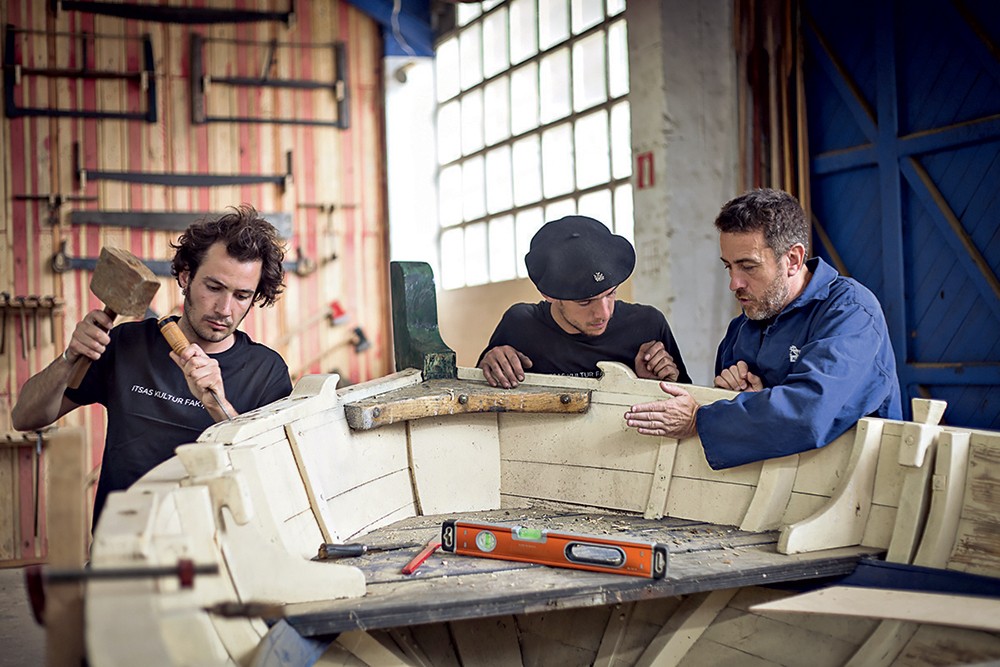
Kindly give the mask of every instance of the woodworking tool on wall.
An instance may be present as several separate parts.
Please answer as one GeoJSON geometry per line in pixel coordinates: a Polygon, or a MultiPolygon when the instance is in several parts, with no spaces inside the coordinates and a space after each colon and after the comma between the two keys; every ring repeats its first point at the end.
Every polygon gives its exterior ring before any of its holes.
{"type": "MultiPolygon", "coordinates": [[[[164,316],[158,320],[158,325],[161,333],[170,345],[172,349],[176,354],[180,355],[190,344],[186,337],[177,323],[180,318],[177,316],[164,316]]],[[[207,389],[227,419],[231,421],[232,417],[220,400],[217,394],[212,388],[207,389]]]]}
{"type": "MultiPolygon", "coordinates": [[[[151,271],[137,258],[126,250],[110,247],[103,247],[90,283],[90,291],[105,304],[104,312],[113,320],[119,315],[130,317],[139,317],[145,314],[160,284],[151,271]]],[[[68,386],[72,388],[78,387],[91,363],[91,359],[81,355],[76,361],[68,386]]]]}
{"type": "Polygon", "coordinates": [[[216,564],[196,564],[189,559],[179,559],[174,566],[91,568],[79,570],[47,570],[38,565],[25,567],[25,584],[34,617],[37,623],[44,626],[45,598],[45,586],[49,584],[73,583],[97,579],[111,580],[116,579],[138,579],[160,577],[176,577],[181,588],[188,589],[193,587],[196,575],[217,575],[220,567],[216,564]]]}
{"type": "Polygon", "coordinates": [[[452,553],[505,560],[541,564],[550,566],[658,579],[664,577],[667,570],[668,554],[666,545],[655,543],[552,531],[543,529],[449,520],[442,524],[442,550],[452,553]]]}
{"type": "Polygon", "coordinates": [[[317,556],[312,560],[333,560],[346,558],[357,557],[370,553],[394,551],[421,546],[421,544],[416,542],[409,543],[378,545],[369,545],[357,543],[340,544],[324,543],[320,545],[317,556]]]}
{"type": "Polygon", "coordinates": [[[38,349],[38,310],[40,306],[40,298],[36,295],[28,295],[24,301],[26,310],[30,308],[32,320],[32,349],[38,349]]]}
{"type": "Polygon", "coordinates": [[[24,297],[20,296],[15,296],[12,301],[12,306],[17,309],[16,313],[18,317],[19,321],[21,337],[21,355],[22,359],[27,359],[27,329],[26,324],[25,301],[24,297]]]}
{"type": "Polygon", "coordinates": [[[7,313],[8,315],[10,294],[7,292],[0,292],[0,311],[2,311],[2,328],[0,328],[0,355],[4,354],[6,347],[7,313]]]}

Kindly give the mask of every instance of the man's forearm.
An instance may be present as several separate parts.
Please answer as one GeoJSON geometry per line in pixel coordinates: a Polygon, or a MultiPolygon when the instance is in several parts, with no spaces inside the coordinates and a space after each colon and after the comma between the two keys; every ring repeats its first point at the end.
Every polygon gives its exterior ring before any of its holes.
{"type": "Polygon", "coordinates": [[[30,378],[22,387],[17,402],[11,411],[11,421],[14,428],[21,431],[28,431],[42,428],[56,421],[63,414],[64,392],[75,365],[60,355],[42,371],[30,378]]]}

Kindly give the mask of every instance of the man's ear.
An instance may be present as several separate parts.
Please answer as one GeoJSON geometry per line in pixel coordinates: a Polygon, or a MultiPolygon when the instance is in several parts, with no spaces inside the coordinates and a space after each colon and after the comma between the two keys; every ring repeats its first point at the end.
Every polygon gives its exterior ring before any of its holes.
{"type": "Polygon", "coordinates": [[[179,285],[183,290],[187,289],[189,283],[190,275],[190,271],[185,270],[178,273],[177,277],[177,281],[179,285]]]}
{"type": "Polygon", "coordinates": [[[543,299],[548,302],[552,303],[556,301],[557,300],[553,298],[548,296],[543,293],[539,292],[543,299]]]}
{"type": "Polygon", "coordinates": [[[797,243],[790,248],[786,255],[789,260],[787,276],[791,277],[796,275],[803,269],[806,258],[806,251],[804,245],[797,243]]]}

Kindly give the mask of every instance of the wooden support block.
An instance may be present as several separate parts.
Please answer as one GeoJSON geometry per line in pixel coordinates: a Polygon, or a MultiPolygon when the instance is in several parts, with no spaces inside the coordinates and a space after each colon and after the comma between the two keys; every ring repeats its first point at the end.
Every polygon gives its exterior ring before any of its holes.
{"type": "Polygon", "coordinates": [[[913,562],[919,566],[942,568],[946,566],[954,544],[964,495],[969,453],[970,434],[966,432],[948,432],[941,433],[939,438],[931,489],[930,509],[921,541],[913,562]]]}
{"type": "Polygon", "coordinates": [[[589,409],[591,392],[547,387],[523,387],[513,390],[492,387],[488,385],[456,380],[432,380],[418,385],[345,405],[344,410],[349,425],[356,430],[368,430],[402,421],[434,416],[484,412],[583,413],[589,409]]]}
{"type": "Polygon", "coordinates": [[[856,436],[850,458],[839,485],[828,503],[816,513],[800,522],[784,527],[779,538],[778,552],[788,554],[861,544],[870,511],[883,422],[866,418],[859,421],[856,427],[856,436]]]}
{"type": "Polygon", "coordinates": [[[741,530],[759,532],[779,528],[789,504],[799,466],[799,455],[793,455],[774,459],[765,460],[762,464],[760,475],[753,498],[740,526],[741,530]]]}
{"type": "Polygon", "coordinates": [[[678,446],[678,441],[674,439],[660,438],[656,463],[653,471],[651,487],[643,518],[652,519],[658,519],[663,517],[666,510],[666,504],[678,446]]]}

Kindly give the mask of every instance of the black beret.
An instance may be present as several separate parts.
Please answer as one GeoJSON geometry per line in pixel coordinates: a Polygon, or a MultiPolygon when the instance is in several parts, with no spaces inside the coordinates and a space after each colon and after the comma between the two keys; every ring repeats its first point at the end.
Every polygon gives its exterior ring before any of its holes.
{"type": "Polygon", "coordinates": [[[560,300],[582,300],[591,298],[624,282],[631,274],[635,265],[635,252],[630,242],[622,236],[615,235],[602,223],[592,218],[583,216],[568,216],[545,224],[533,237],[525,261],[529,277],[543,295],[560,300]]]}

